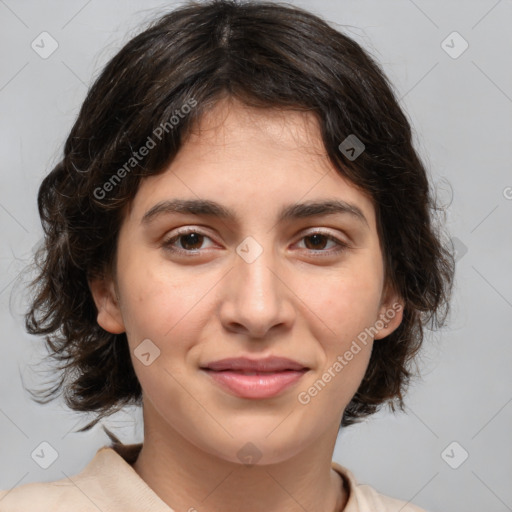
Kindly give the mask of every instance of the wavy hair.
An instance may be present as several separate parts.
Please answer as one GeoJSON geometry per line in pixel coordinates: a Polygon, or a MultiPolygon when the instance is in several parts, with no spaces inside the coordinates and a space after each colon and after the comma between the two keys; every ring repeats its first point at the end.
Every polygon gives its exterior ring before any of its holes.
{"type": "Polygon", "coordinates": [[[404,300],[403,320],[396,330],[373,347],[370,362],[359,389],[344,412],[341,426],[349,425],[377,411],[383,403],[404,409],[403,394],[413,374],[411,366],[423,342],[425,325],[442,326],[448,314],[455,262],[436,220],[437,207],[424,165],[413,146],[411,126],[389,81],[375,60],[355,41],[314,14],[285,3],[211,0],[189,3],[159,17],[123,47],[104,68],[91,87],[66,142],[62,159],[42,182],[38,195],[38,206],[45,237],[35,256],[37,274],[31,283],[32,298],[24,320],[29,333],[44,336],[49,355],[58,368],[50,387],[32,394],[39,403],[46,403],[62,393],[70,409],[95,413],[95,419],[79,431],[88,430],[105,417],[129,404],[141,405],[142,390],[132,366],[126,334],[110,334],[97,325],[97,312],[88,284],[90,278],[112,273],[120,224],[143,178],[161,173],[177,154],[192,126],[222,98],[232,98],[256,108],[311,112],[318,120],[326,152],[337,171],[374,200],[378,231],[384,256],[386,281],[404,300]],[[364,143],[365,151],[352,161],[338,147],[351,133],[364,143]],[[132,160],[134,152],[148,143],[160,127],[158,143],[145,156],[132,160]],[[169,121],[193,101],[197,102],[175,125],[169,121]]]}

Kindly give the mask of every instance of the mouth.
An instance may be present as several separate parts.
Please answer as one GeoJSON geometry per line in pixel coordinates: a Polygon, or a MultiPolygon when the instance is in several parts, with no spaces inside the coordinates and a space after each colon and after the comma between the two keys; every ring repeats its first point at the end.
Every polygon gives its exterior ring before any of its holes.
{"type": "Polygon", "coordinates": [[[200,367],[209,377],[224,390],[241,398],[256,399],[270,398],[278,395],[299,381],[309,368],[296,361],[287,358],[272,357],[264,359],[254,360],[246,358],[230,358],[212,362],[200,367]]]}

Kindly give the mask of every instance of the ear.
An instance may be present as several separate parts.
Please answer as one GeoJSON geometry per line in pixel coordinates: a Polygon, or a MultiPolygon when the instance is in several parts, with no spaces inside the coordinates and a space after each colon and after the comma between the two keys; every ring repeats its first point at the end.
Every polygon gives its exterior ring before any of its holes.
{"type": "Polygon", "coordinates": [[[379,330],[374,337],[375,340],[384,338],[389,335],[399,327],[403,319],[404,301],[400,296],[393,288],[386,286],[381,301],[381,305],[379,309],[379,315],[375,323],[375,327],[379,330]]]}
{"type": "Polygon", "coordinates": [[[102,277],[89,278],[89,286],[98,312],[97,317],[98,324],[105,330],[111,333],[118,334],[125,332],[125,328],[114,283],[112,279],[106,279],[102,277]]]}

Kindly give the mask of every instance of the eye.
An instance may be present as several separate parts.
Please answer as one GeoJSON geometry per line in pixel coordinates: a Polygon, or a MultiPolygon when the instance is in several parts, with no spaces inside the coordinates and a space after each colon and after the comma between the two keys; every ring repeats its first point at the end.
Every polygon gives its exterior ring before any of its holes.
{"type": "Polygon", "coordinates": [[[167,250],[172,252],[190,255],[198,254],[205,239],[212,240],[205,233],[201,233],[198,229],[187,229],[177,233],[173,236],[163,241],[162,246],[167,250]],[[176,242],[181,246],[182,247],[176,247],[176,242]]]}
{"type": "Polygon", "coordinates": [[[339,253],[349,248],[349,245],[330,234],[319,231],[307,234],[300,239],[305,241],[306,250],[312,251],[314,256],[331,256],[339,253]],[[330,242],[332,242],[336,248],[335,250],[325,250],[325,246],[330,242]]]}
{"type": "MultiPolygon", "coordinates": [[[[162,242],[162,246],[166,251],[189,256],[196,256],[200,254],[205,240],[211,240],[211,238],[197,229],[193,228],[189,228],[178,232],[162,242]]],[[[349,248],[349,245],[329,233],[318,231],[307,234],[299,240],[304,242],[305,247],[300,247],[310,252],[314,256],[333,256],[349,248]],[[330,242],[335,249],[326,251],[326,247],[330,242]]]]}

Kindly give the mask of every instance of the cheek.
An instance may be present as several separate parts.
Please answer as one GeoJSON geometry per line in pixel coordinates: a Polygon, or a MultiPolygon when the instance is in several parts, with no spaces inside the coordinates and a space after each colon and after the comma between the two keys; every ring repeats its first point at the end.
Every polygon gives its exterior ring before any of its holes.
{"type": "Polygon", "coordinates": [[[312,288],[309,283],[304,283],[304,294],[307,298],[307,306],[318,316],[316,324],[320,330],[317,334],[324,334],[316,339],[325,339],[327,347],[331,348],[342,349],[346,343],[350,341],[366,328],[374,324],[377,319],[382,291],[380,274],[370,267],[365,271],[358,272],[347,269],[343,269],[336,274],[326,276],[321,283],[317,281],[318,286],[312,288]]]}
{"type": "Polygon", "coordinates": [[[208,289],[201,280],[195,279],[187,273],[173,272],[169,265],[161,262],[153,264],[147,261],[145,265],[136,265],[134,260],[126,265],[124,273],[124,281],[119,283],[121,293],[124,298],[122,306],[122,313],[128,336],[132,337],[132,343],[138,338],[152,338],[158,340],[158,344],[167,345],[167,340],[172,339],[185,325],[190,324],[190,319],[198,309],[195,309],[204,293],[203,288],[208,289]]]}
{"type": "Polygon", "coordinates": [[[379,265],[373,265],[369,258],[364,265],[343,268],[321,280],[314,289],[304,287],[304,292],[308,298],[307,304],[310,310],[308,314],[314,338],[319,341],[318,365],[316,373],[307,381],[307,388],[302,389],[305,393],[302,403],[315,402],[313,406],[319,414],[326,403],[334,403],[337,407],[333,409],[333,414],[346,407],[357,390],[366,371],[371,354],[373,343],[373,334],[371,328],[378,318],[381,295],[382,276],[379,265]]]}
{"type": "Polygon", "coordinates": [[[365,374],[372,351],[373,337],[369,328],[374,325],[378,311],[380,292],[377,279],[373,280],[346,278],[339,278],[337,282],[332,280],[322,293],[310,293],[310,309],[319,312],[318,316],[310,315],[314,338],[319,341],[318,364],[316,370],[301,388],[297,400],[313,415],[323,416],[327,422],[338,422],[343,411],[356,393],[365,374]]]}
{"type": "Polygon", "coordinates": [[[162,403],[181,411],[186,404],[180,402],[185,398],[175,377],[179,380],[184,358],[195,342],[194,330],[201,321],[199,303],[203,286],[190,287],[190,283],[195,281],[188,276],[170,272],[169,267],[160,263],[151,265],[147,260],[145,266],[136,265],[134,259],[125,266],[123,278],[119,283],[120,291],[123,297],[122,311],[134,370],[147,398],[155,403],[155,407],[162,403]],[[145,359],[143,354],[150,354],[145,359]]]}

